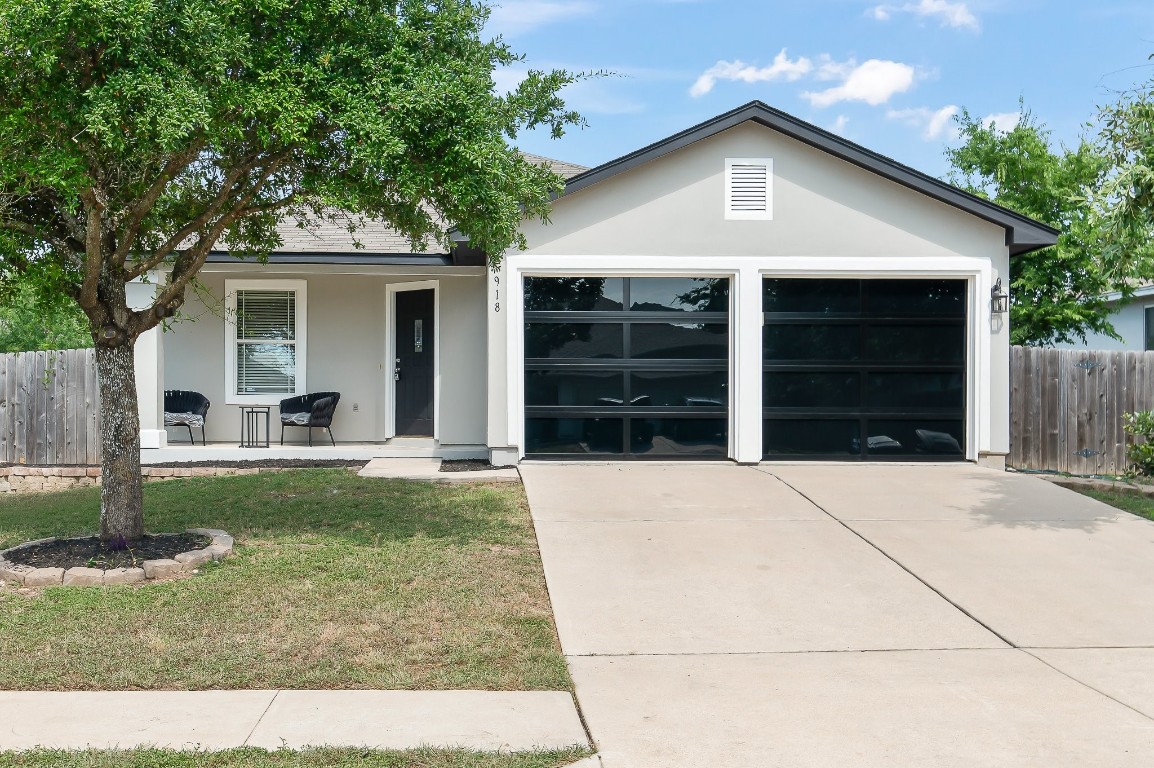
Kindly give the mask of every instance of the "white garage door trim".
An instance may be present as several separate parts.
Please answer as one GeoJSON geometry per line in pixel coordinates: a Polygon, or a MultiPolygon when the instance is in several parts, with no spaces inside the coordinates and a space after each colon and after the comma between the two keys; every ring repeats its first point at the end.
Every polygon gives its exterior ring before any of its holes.
{"type": "Polygon", "coordinates": [[[993,282],[993,270],[989,260],[965,257],[912,258],[810,257],[620,256],[555,255],[507,256],[500,271],[506,329],[505,359],[507,434],[523,459],[525,420],[524,398],[523,277],[530,276],[730,277],[730,303],[730,421],[729,458],[742,463],[758,463],[762,460],[761,375],[762,280],[765,276],[870,278],[887,277],[925,277],[968,280],[967,329],[966,458],[974,462],[982,452],[989,450],[993,401],[990,363],[992,318],[983,296],[988,296],[993,282]]]}

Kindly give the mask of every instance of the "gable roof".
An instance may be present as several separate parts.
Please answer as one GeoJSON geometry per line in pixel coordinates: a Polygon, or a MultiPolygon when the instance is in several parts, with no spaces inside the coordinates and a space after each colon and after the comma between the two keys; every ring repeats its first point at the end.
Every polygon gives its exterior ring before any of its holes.
{"type": "Polygon", "coordinates": [[[962,190],[755,100],[658,142],[574,176],[568,180],[563,196],[577,192],[743,123],[750,121],[774,130],[894,182],[1004,228],[1011,256],[1056,244],[1059,233],[1056,229],[962,190]]]}
{"type": "MultiPolygon", "coordinates": [[[[436,245],[423,251],[414,251],[408,238],[381,220],[369,220],[353,234],[349,232],[347,223],[338,215],[310,224],[309,228],[300,227],[297,219],[290,217],[281,221],[277,229],[283,244],[269,255],[269,263],[305,263],[413,265],[446,265],[461,264],[462,260],[436,245]]],[[[547,157],[522,152],[523,157],[531,163],[546,166],[566,179],[588,171],[587,167],[547,157]]],[[[213,250],[208,259],[209,263],[231,263],[237,261],[223,246],[213,250]]]]}

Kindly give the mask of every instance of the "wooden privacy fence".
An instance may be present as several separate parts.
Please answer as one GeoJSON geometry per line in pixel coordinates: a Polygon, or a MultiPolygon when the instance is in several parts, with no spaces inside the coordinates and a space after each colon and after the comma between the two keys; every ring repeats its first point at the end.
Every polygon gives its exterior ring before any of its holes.
{"type": "Polygon", "coordinates": [[[1123,427],[1125,413],[1154,409],[1154,352],[1044,349],[1014,346],[1011,350],[1011,443],[1008,464],[1016,468],[1060,471],[1075,474],[1121,474],[1128,466],[1126,455],[1127,435],[1123,427]]]}
{"type": "Polygon", "coordinates": [[[98,464],[100,460],[100,443],[98,427],[99,395],[96,374],[95,351],[91,349],[0,354],[0,463],[60,465],[69,464],[98,464]]]}

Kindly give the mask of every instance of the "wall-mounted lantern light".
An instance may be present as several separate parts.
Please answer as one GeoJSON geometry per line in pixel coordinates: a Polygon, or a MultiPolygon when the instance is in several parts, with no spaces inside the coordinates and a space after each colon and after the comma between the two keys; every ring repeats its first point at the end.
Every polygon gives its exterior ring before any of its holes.
{"type": "Polygon", "coordinates": [[[991,291],[991,310],[992,314],[997,315],[1005,314],[1008,310],[1009,295],[1003,290],[1001,278],[998,278],[995,283],[991,291]]]}

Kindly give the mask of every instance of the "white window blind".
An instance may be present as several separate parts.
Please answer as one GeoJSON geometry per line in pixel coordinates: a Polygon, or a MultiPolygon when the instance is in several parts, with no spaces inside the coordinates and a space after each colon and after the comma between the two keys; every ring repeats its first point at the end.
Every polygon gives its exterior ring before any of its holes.
{"type": "Polygon", "coordinates": [[[296,389],[296,296],[294,291],[275,291],[241,290],[236,295],[237,311],[237,394],[292,394],[296,389]]]}
{"type": "Polygon", "coordinates": [[[730,219],[755,219],[768,220],[772,219],[772,160],[767,158],[757,159],[733,159],[726,159],[725,188],[725,218],[730,219]]]}
{"type": "Polygon", "coordinates": [[[231,284],[226,288],[230,321],[227,325],[229,331],[228,378],[230,401],[241,403],[272,403],[303,391],[304,341],[303,337],[304,299],[304,281],[227,281],[231,284]]]}

